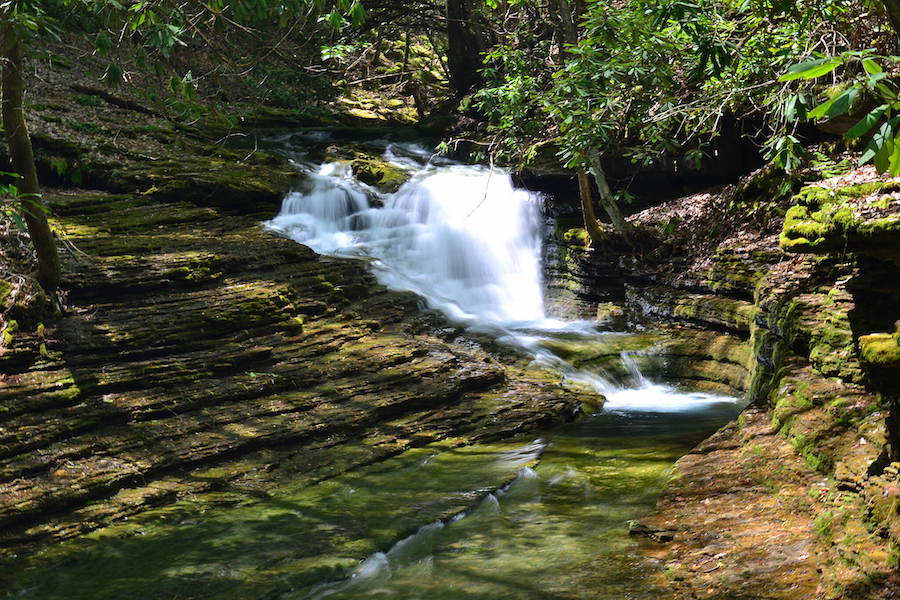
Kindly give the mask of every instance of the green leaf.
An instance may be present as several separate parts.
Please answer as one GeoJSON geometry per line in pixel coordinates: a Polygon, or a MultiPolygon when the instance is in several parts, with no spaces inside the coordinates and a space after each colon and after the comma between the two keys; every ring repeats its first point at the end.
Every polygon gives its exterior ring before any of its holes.
{"type": "Polygon", "coordinates": [[[873,75],[883,73],[883,70],[881,66],[871,58],[863,59],[862,63],[863,67],[868,74],[873,75]]]}
{"type": "Polygon", "coordinates": [[[871,130],[884,115],[889,107],[885,104],[875,108],[865,116],[843,136],[847,139],[855,139],[863,136],[871,130]]]}
{"type": "Polygon", "coordinates": [[[120,84],[124,76],[124,71],[121,66],[114,62],[108,63],[108,65],[104,73],[101,78],[104,81],[111,84],[120,84]]]}
{"type": "Polygon", "coordinates": [[[892,136],[892,123],[896,122],[897,118],[881,125],[876,133],[867,145],[859,160],[859,165],[861,166],[872,161],[878,153],[892,136]]]}
{"type": "Polygon", "coordinates": [[[896,137],[892,141],[893,148],[889,160],[888,170],[892,176],[900,175],[900,145],[896,137]]]}
{"type": "Polygon", "coordinates": [[[780,77],[779,81],[785,82],[800,79],[813,79],[830,73],[844,62],[840,58],[832,57],[827,57],[793,65],[789,68],[788,72],[780,77]]]}
{"type": "Polygon", "coordinates": [[[877,83],[875,87],[878,92],[882,94],[882,98],[886,99],[890,98],[893,99],[897,97],[897,92],[886,85],[886,83],[877,83]]]}
{"type": "Polygon", "coordinates": [[[867,86],[873,89],[877,86],[878,82],[888,77],[887,73],[882,72],[882,73],[873,74],[868,77],[866,81],[867,86]]]}
{"type": "Polygon", "coordinates": [[[858,95],[860,91],[856,86],[846,90],[834,98],[818,106],[808,113],[809,118],[820,118],[824,117],[833,118],[847,113],[858,95]]]}
{"type": "Polygon", "coordinates": [[[333,30],[338,31],[342,29],[344,21],[343,18],[339,12],[335,10],[332,10],[325,19],[326,22],[333,30]]]}
{"type": "Polygon", "coordinates": [[[785,117],[788,122],[794,122],[796,115],[796,108],[798,97],[799,96],[793,95],[785,102],[785,117]]]}
{"type": "Polygon", "coordinates": [[[890,167],[891,157],[896,147],[893,137],[888,137],[875,156],[873,161],[877,171],[881,173],[888,171],[890,167]]]}
{"type": "Polygon", "coordinates": [[[833,118],[848,113],[859,95],[860,91],[859,87],[854,86],[848,89],[837,97],[831,107],[827,112],[827,118],[833,118]]]}
{"type": "Polygon", "coordinates": [[[354,25],[358,26],[362,24],[365,20],[366,14],[363,5],[357,1],[352,4],[350,8],[349,15],[354,25]]]}
{"type": "Polygon", "coordinates": [[[21,230],[26,231],[27,227],[21,216],[16,212],[10,212],[10,216],[13,220],[18,228],[21,230]]]}
{"type": "Polygon", "coordinates": [[[788,122],[793,122],[799,119],[806,119],[807,115],[807,109],[806,102],[803,96],[799,95],[791,95],[785,103],[785,117],[788,122]]]}

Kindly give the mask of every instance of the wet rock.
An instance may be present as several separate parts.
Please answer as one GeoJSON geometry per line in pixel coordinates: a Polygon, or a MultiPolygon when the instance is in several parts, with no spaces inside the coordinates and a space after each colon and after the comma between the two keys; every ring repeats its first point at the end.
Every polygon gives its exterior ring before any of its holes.
{"type": "MultiPolygon", "coordinates": [[[[257,174],[267,191],[254,192],[231,186],[225,196],[218,194],[216,160],[203,173],[201,156],[169,165],[155,192],[143,193],[75,192],[46,195],[56,214],[55,221],[81,253],[64,255],[64,279],[70,286],[68,313],[38,332],[14,333],[14,348],[1,357],[4,373],[0,404],[4,419],[0,431],[0,544],[4,557],[23,557],[38,547],[184,502],[215,503],[225,495],[237,503],[279,482],[310,485],[425,444],[447,439],[455,446],[507,437],[575,417],[584,395],[560,388],[558,375],[497,360],[471,341],[445,340],[446,320],[420,310],[417,297],[380,287],[362,262],[319,257],[307,248],[263,231],[255,217],[236,215],[274,207],[281,167],[259,164],[257,174]]],[[[125,176],[141,192],[144,174],[125,176]]],[[[353,552],[356,561],[364,556],[362,545],[353,552]]]]}
{"type": "Polygon", "coordinates": [[[409,172],[392,164],[380,155],[364,149],[341,146],[331,146],[326,149],[325,157],[326,161],[335,161],[349,164],[353,174],[358,180],[372,186],[383,193],[394,193],[410,178],[409,172]]]}
{"type": "Polygon", "coordinates": [[[728,330],[746,336],[748,335],[756,313],[753,303],[735,299],[707,294],[696,294],[680,290],[656,286],[652,287],[626,286],[626,296],[630,305],[638,310],[641,316],[657,320],[671,319],[703,324],[713,327],[728,330]]]}

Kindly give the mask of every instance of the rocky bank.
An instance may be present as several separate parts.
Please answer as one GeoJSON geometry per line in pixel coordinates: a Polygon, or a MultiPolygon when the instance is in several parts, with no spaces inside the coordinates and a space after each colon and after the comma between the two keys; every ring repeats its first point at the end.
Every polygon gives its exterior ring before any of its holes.
{"type": "Polygon", "coordinates": [[[561,249],[549,275],[556,297],[566,305],[608,314],[611,307],[635,320],[668,329],[677,342],[660,349],[665,377],[746,394],[752,403],[740,417],[679,461],[655,513],[633,524],[633,532],[647,540],[641,547],[656,571],[662,598],[894,598],[900,591],[897,569],[900,546],[900,493],[897,409],[900,349],[896,322],[900,315],[900,205],[896,181],[880,178],[868,167],[809,185],[782,205],[783,219],[776,213],[754,226],[752,215],[766,199],[757,197],[774,175],[764,170],[735,188],[683,198],[632,217],[664,240],[659,248],[638,257],[609,248],[586,248],[580,229],[557,233],[561,249]],[[737,225],[741,213],[749,224],[737,225]]]}

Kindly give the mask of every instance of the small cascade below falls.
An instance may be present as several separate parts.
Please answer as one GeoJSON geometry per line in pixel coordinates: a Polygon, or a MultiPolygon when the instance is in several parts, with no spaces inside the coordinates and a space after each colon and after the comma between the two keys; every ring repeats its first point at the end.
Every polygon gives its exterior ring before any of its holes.
{"type": "Polygon", "coordinates": [[[387,144],[383,158],[410,174],[410,179],[394,194],[383,194],[354,178],[348,163],[328,163],[308,170],[307,186],[286,196],[280,214],[266,225],[322,254],[367,258],[380,282],[392,288],[412,291],[422,296],[430,306],[468,327],[487,332],[532,354],[539,363],[558,370],[568,379],[590,387],[607,397],[607,410],[676,412],[700,410],[712,404],[733,404],[736,399],[697,393],[684,394],[646,380],[628,354],[621,357],[627,375],[622,382],[577,368],[548,348],[548,341],[559,335],[589,343],[604,335],[593,322],[562,322],[545,316],[541,270],[541,200],[537,195],[515,187],[509,175],[501,169],[446,163],[434,165],[426,148],[410,144],[387,144]]]}

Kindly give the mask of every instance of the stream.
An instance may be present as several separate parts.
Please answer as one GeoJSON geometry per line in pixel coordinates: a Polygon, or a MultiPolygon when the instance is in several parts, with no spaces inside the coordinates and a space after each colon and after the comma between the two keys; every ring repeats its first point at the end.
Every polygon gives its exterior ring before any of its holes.
{"type": "Polygon", "coordinates": [[[382,194],[353,178],[349,164],[336,162],[317,165],[298,163],[310,176],[309,188],[288,195],[279,214],[267,226],[325,255],[366,258],[380,282],[392,288],[412,291],[423,297],[429,306],[472,331],[486,333],[532,356],[534,361],[605,397],[603,411],[550,433],[536,470],[526,466],[509,487],[488,496],[462,518],[424,525],[418,533],[365,560],[348,580],[325,584],[302,598],[649,598],[637,566],[626,556],[632,543],[624,533],[623,523],[650,510],[672,462],[709,433],[736,416],[743,405],[734,398],[678,390],[649,380],[641,372],[634,352],[622,352],[619,376],[577,368],[553,350],[561,344],[577,347],[624,335],[604,330],[596,322],[566,321],[544,313],[541,255],[541,200],[537,195],[515,187],[509,174],[500,169],[458,164],[437,157],[423,145],[374,142],[387,161],[410,172],[410,180],[394,194],[382,194]]]}
{"type": "Polygon", "coordinates": [[[470,331],[490,336],[560,374],[570,385],[607,398],[601,411],[553,430],[496,443],[456,447],[447,442],[433,443],[310,486],[299,484],[251,499],[206,509],[200,514],[174,509],[154,519],[101,530],[50,551],[20,578],[7,598],[77,599],[186,598],[307,600],[365,598],[404,599],[642,599],[655,597],[645,580],[646,564],[634,553],[626,522],[651,512],[675,460],[741,411],[743,403],[735,398],[674,389],[643,374],[649,347],[645,334],[611,330],[611,324],[567,320],[544,313],[540,259],[543,221],[540,197],[515,187],[505,171],[438,160],[422,145],[373,142],[386,159],[412,176],[395,194],[384,194],[354,179],[346,163],[310,164],[298,148],[318,134],[287,134],[274,142],[308,176],[305,186],[286,196],[281,212],[265,226],[323,254],[365,259],[382,284],[419,294],[429,306],[470,331]],[[622,349],[615,369],[578,369],[560,349],[604,345],[622,349]]]}

